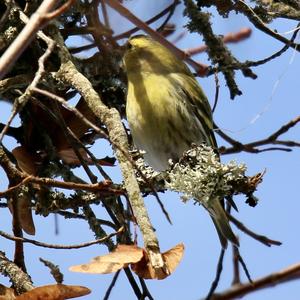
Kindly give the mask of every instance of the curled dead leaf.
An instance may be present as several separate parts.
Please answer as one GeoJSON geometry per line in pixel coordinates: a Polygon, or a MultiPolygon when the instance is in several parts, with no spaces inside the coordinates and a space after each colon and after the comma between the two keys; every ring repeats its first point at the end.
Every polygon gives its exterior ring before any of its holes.
{"type": "Polygon", "coordinates": [[[22,228],[26,233],[31,235],[35,235],[35,227],[32,215],[31,202],[31,197],[29,193],[23,192],[24,193],[19,193],[18,201],[17,206],[18,206],[17,211],[20,224],[22,228]]]}
{"type": "MultiPolygon", "coordinates": [[[[67,108],[63,107],[60,107],[61,111],[66,124],[79,139],[86,133],[87,133],[90,127],[71,111],[67,108]]],[[[95,123],[97,122],[97,118],[83,99],[80,99],[76,105],[76,109],[86,118],[90,121],[90,122],[95,123]]],[[[55,135],[54,142],[55,146],[56,144],[57,149],[65,149],[69,147],[70,146],[68,142],[65,137],[65,134],[61,131],[60,131],[55,135]]]]}
{"type": "Polygon", "coordinates": [[[16,297],[16,300],[36,300],[40,299],[47,300],[60,300],[73,298],[80,297],[91,293],[90,289],[87,288],[82,286],[75,286],[60,284],[56,284],[54,285],[48,285],[35,288],[31,290],[16,297]]]}
{"type": "Polygon", "coordinates": [[[33,235],[35,235],[35,227],[32,215],[31,202],[31,196],[29,192],[29,189],[25,186],[21,186],[18,191],[18,196],[16,200],[12,200],[8,202],[8,206],[10,211],[12,215],[16,216],[18,219],[22,229],[28,234],[33,235]]]}
{"type": "Polygon", "coordinates": [[[37,159],[34,154],[30,153],[24,146],[18,146],[12,150],[12,153],[17,161],[18,165],[20,169],[28,174],[32,175],[36,175],[37,171],[37,167],[36,162],[37,159]]]}
{"type": "MultiPolygon", "coordinates": [[[[64,148],[57,151],[57,153],[60,158],[65,163],[71,165],[80,165],[81,163],[74,150],[72,149],[74,148],[67,147],[69,148],[64,148]]],[[[82,148],[77,150],[79,151],[79,152],[85,162],[89,164],[92,163],[86,152],[82,148]]]]}
{"type": "MultiPolygon", "coordinates": [[[[71,165],[79,165],[82,163],[81,162],[78,158],[73,148],[67,147],[69,148],[63,148],[58,150],[57,153],[61,160],[62,159],[64,163],[71,165]]],[[[96,159],[96,161],[99,165],[106,166],[114,166],[115,161],[113,158],[105,157],[107,158],[100,159],[96,159]]],[[[88,156],[86,150],[85,152],[82,148],[77,150],[79,151],[79,152],[82,157],[82,158],[87,164],[92,165],[94,164],[94,161],[88,156]]]]}
{"type": "Polygon", "coordinates": [[[131,264],[131,268],[136,274],[145,279],[157,279],[161,280],[167,277],[172,274],[180,262],[183,256],[184,250],[184,245],[181,243],[161,254],[163,258],[166,266],[166,270],[162,270],[156,271],[151,265],[147,254],[145,250],[144,255],[139,262],[131,264]]]}

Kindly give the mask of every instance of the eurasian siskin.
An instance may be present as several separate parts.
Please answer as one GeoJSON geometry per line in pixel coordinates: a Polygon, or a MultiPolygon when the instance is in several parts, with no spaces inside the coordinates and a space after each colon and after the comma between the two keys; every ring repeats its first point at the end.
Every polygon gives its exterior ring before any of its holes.
{"type": "MultiPolygon", "coordinates": [[[[147,36],[140,35],[130,38],[127,44],[128,48],[124,56],[124,61],[128,79],[128,88],[126,112],[134,143],[140,149],[146,151],[145,158],[149,165],[159,171],[169,168],[169,160],[177,161],[182,156],[183,152],[189,149],[193,143],[198,145],[205,144],[217,150],[217,146],[213,131],[212,113],[207,99],[200,86],[187,66],[170,51],[158,42],[147,36]]],[[[228,240],[237,245],[238,241],[231,229],[220,200],[216,199],[209,206],[205,206],[211,216],[217,230],[222,245],[225,249],[228,240]]]]}

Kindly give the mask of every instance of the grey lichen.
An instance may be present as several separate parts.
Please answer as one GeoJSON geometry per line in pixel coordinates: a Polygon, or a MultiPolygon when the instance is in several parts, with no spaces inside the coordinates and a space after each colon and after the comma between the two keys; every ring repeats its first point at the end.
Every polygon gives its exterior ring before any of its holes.
{"type": "Polygon", "coordinates": [[[185,152],[181,160],[173,165],[166,182],[166,187],[171,190],[179,192],[183,194],[182,198],[185,202],[190,199],[194,199],[205,205],[209,205],[209,200],[218,198],[221,199],[232,194],[234,189],[233,184],[245,179],[246,165],[244,164],[238,164],[234,161],[231,161],[225,164],[221,163],[218,156],[211,147],[203,146],[196,146],[185,152]]]}

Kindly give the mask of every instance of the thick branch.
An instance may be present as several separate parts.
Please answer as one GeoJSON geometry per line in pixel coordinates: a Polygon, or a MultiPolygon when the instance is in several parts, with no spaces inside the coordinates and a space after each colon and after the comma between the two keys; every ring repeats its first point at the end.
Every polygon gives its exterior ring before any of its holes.
{"type": "Polygon", "coordinates": [[[283,270],[266,276],[253,281],[252,283],[247,283],[243,284],[235,285],[231,288],[219,294],[214,294],[211,298],[211,300],[226,300],[235,299],[246,295],[252,292],[259,291],[257,290],[272,287],[279,284],[298,279],[300,278],[300,264],[296,264],[283,270]]]}
{"type": "Polygon", "coordinates": [[[25,273],[15,264],[7,258],[6,257],[4,253],[0,251],[0,273],[4,275],[4,276],[8,276],[13,283],[13,284],[16,289],[17,293],[22,293],[28,291],[29,291],[34,288],[33,287],[30,277],[25,273]]]}

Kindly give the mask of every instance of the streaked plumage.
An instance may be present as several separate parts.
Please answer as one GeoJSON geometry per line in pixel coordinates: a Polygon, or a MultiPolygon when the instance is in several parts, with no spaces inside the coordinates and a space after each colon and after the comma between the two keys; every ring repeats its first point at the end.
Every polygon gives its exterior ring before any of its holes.
{"type": "MultiPolygon", "coordinates": [[[[176,161],[182,156],[183,152],[189,149],[192,143],[208,145],[217,150],[217,146],[213,131],[212,115],[208,101],[200,86],[186,65],[161,44],[148,37],[140,35],[128,40],[128,49],[125,54],[124,58],[128,79],[128,89],[126,113],[134,142],[139,149],[146,151],[145,160],[155,169],[161,171],[169,168],[168,159],[176,161]]],[[[223,247],[226,247],[228,239],[237,244],[237,241],[230,227],[221,203],[217,199],[210,207],[206,207],[210,213],[217,229],[223,247]]]]}

